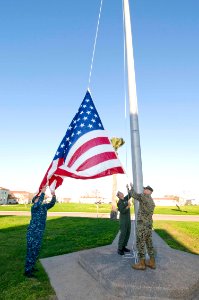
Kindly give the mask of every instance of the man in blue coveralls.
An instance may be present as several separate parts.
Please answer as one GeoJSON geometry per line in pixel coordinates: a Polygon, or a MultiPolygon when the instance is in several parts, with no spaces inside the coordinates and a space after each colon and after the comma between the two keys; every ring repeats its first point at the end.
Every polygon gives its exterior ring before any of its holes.
{"type": "Polygon", "coordinates": [[[31,211],[31,218],[27,233],[27,251],[25,267],[25,271],[24,275],[28,277],[34,277],[33,271],[37,271],[34,267],[35,264],[40,251],[43,235],[45,229],[47,214],[47,210],[51,208],[55,205],[56,201],[56,197],[54,192],[51,191],[52,197],[50,203],[43,204],[44,197],[45,195],[46,187],[43,187],[40,195],[36,195],[32,200],[33,206],[32,204],[31,211]]]}

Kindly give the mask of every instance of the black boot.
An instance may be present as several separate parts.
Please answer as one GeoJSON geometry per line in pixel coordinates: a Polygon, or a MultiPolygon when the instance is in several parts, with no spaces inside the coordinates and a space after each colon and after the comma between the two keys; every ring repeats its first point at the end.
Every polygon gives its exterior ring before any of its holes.
{"type": "Polygon", "coordinates": [[[130,252],[130,249],[129,249],[124,246],[123,249],[124,252],[130,252]]]}
{"type": "Polygon", "coordinates": [[[32,270],[34,272],[38,272],[39,270],[37,268],[33,267],[32,270]]]}
{"type": "Polygon", "coordinates": [[[35,275],[31,272],[33,271],[26,271],[24,272],[24,276],[25,276],[29,278],[35,278],[35,275]]]}
{"type": "Polygon", "coordinates": [[[124,255],[124,251],[119,249],[118,249],[117,253],[120,255],[124,255]]]}

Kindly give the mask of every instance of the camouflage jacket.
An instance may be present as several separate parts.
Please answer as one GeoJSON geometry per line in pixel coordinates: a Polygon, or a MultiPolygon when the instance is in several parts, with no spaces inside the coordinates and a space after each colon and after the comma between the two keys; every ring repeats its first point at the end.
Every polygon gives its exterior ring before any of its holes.
{"type": "Polygon", "coordinates": [[[139,201],[139,206],[137,218],[137,221],[139,221],[146,224],[152,225],[153,220],[152,219],[153,214],[155,206],[155,204],[151,195],[141,194],[136,193],[133,188],[129,191],[129,192],[131,196],[132,197],[137,200],[139,201]]]}

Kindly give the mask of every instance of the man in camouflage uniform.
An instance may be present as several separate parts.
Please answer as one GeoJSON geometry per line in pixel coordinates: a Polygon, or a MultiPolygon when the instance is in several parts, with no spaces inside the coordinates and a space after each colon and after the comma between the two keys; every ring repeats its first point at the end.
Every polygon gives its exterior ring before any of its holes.
{"type": "Polygon", "coordinates": [[[132,185],[131,186],[130,195],[135,199],[139,201],[139,208],[137,217],[136,238],[136,242],[139,260],[139,263],[133,265],[132,267],[137,270],[145,270],[147,266],[153,269],[157,268],[156,267],[155,265],[154,252],[152,240],[152,228],[153,222],[152,218],[155,206],[154,202],[151,196],[153,190],[150,186],[144,187],[144,190],[142,194],[139,194],[135,192],[132,185]],[[150,255],[150,260],[147,262],[145,262],[145,244],[149,257],[150,255]]]}
{"type": "Polygon", "coordinates": [[[130,195],[128,193],[128,195],[124,197],[124,195],[122,192],[118,191],[117,196],[119,199],[118,204],[117,202],[118,209],[120,213],[120,234],[118,244],[118,254],[123,255],[124,255],[124,252],[129,252],[131,251],[127,248],[126,247],[128,243],[129,238],[131,229],[131,220],[130,209],[131,203],[129,199],[130,199],[130,195]]]}
{"type": "Polygon", "coordinates": [[[41,246],[43,234],[45,229],[47,213],[47,210],[51,208],[55,205],[56,199],[55,193],[51,191],[52,195],[52,198],[50,202],[46,204],[42,204],[45,195],[46,187],[41,190],[41,192],[40,196],[35,196],[32,200],[33,205],[31,208],[31,219],[30,223],[28,227],[27,236],[27,251],[25,267],[25,271],[24,275],[28,277],[34,277],[33,271],[37,271],[34,267],[37,257],[38,257],[41,246]]]}

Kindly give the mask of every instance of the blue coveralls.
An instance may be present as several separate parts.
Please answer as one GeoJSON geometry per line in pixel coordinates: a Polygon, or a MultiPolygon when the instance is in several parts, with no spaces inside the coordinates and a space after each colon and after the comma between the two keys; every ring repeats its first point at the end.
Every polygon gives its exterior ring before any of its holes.
{"type": "MultiPolygon", "coordinates": [[[[56,199],[56,198],[55,194],[49,204],[42,204],[45,194],[41,192],[38,202],[33,204],[31,208],[31,219],[30,223],[28,227],[27,236],[27,251],[25,267],[25,271],[27,272],[31,272],[36,262],[37,257],[38,257],[41,246],[43,234],[45,229],[47,213],[47,210],[51,208],[55,205],[56,199]]],[[[35,196],[32,200],[34,201],[35,196]]]]}

